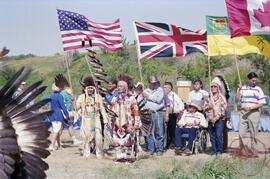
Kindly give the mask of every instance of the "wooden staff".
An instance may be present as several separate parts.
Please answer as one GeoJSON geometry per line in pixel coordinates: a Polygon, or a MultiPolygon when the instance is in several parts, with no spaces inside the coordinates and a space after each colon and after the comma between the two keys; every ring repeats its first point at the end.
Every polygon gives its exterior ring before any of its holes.
{"type": "MultiPolygon", "coordinates": [[[[137,53],[138,65],[139,69],[139,73],[141,82],[143,82],[142,70],[142,66],[139,58],[139,45],[138,41],[139,43],[138,36],[139,35],[136,35],[137,39],[136,38],[137,43],[136,47],[137,53]]],[[[136,27],[135,23],[133,23],[134,29],[136,29],[136,27]]],[[[135,31],[136,33],[136,30],[135,31]]]]}
{"type": "Polygon", "coordinates": [[[208,69],[209,83],[209,89],[211,86],[211,68],[210,57],[208,54],[208,69]]]}
{"type": "Polygon", "coordinates": [[[242,87],[242,83],[239,69],[237,56],[236,55],[236,51],[233,38],[232,37],[232,42],[234,53],[234,58],[237,72],[239,83],[242,87]]]}
{"type": "Polygon", "coordinates": [[[71,78],[70,73],[68,62],[69,58],[68,52],[66,56],[64,56],[64,60],[66,65],[68,77],[69,83],[71,90],[72,91],[73,91],[72,86],[71,78]]]}
{"type": "Polygon", "coordinates": [[[138,59],[139,73],[141,82],[143,82],[142,69],[141,63],[139,57],[138,59]]]}

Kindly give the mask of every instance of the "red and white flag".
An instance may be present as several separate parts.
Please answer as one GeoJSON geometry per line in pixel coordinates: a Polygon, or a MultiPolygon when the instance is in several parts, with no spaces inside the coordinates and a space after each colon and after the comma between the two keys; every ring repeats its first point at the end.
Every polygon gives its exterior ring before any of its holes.
{"type": "Polygon", "coordinates": [[[256,35],[266,35],[270,34],[270,1],[268,0],[225,0],[227,8],[229,23],[232,38],[233,37],[241,36],[256,35]]]}
{"type": "Polygon", "coordinates": [[[96,23],[87,19],[86,17],[80,14],[72,12],[61,10],[57,10],[59,23],[64,51],[90,47],[101,47],[109,51],[117,51],[123,49],[122,38],[122,30],[120,26],[120,21],[118,18],[115,22],[104,24],[100,23],[96,23]]]}

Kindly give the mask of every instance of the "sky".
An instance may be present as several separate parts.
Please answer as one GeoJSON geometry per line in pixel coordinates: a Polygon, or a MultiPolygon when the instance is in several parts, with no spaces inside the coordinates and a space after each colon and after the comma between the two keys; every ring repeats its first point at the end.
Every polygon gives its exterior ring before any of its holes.
{"type": "Polygon", "coordinates": [[[85,16],[92,21],[100,23],[108,23],[112,22],[120,17],[121,26],[123,31],[123,35],[130,42],[135,41],[135,34],[132,22],[135,20],[149,22],[159,22],[168,23],[193,30],[205,28],[205,15],[222,16],[227,15],[225,4],[225,0],[0,0],[0,47],[6,46],[11,51],[9,55],[27,54],[31,53],[39,56],[52,55],[58,52],[63,54],[63,51],[56,9],[66,10],[76,12],[85,16]]]}

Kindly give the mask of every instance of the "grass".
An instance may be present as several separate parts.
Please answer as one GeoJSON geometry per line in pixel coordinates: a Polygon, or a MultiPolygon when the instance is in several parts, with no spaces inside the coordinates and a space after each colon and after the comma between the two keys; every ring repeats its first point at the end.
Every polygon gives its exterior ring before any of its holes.
{"type": "MultiPolygon", "coordinates": [[[[193,156],[190,158],[181,159],[177,159],[174,157],[164,157],[152,160],[150,159],[137,161],[135,164],[128,165],[124,165],[120,164],[115,166],[106,167],[101,171],[105,178],[111,178],[120,179],[124,178],[133,179],[149,178],[162,179],[187,179],[191,178],[198,179],[219,179],[250,178],[270,178],[269,164],[262,166],[259,168],[255,166],[258,164],[254,164],[254,161],[246,161],[243,166],[243,161],[239,161],[238,159],[233,159],[229,157],[225,158],[217,159],[203,159],[200,157],[193,156]],[[250,170],[247,172],[246,170],[250,170]]],[[[260,159],[255,159],[256,162],[259,163],[263,160],[260,159]]]]}

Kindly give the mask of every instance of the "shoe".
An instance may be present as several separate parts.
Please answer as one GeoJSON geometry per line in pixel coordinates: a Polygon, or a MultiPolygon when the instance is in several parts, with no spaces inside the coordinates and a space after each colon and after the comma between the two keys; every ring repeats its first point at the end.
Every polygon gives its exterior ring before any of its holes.
{"type": "Polygon", "coordinates": [[[49,151],[53,151],[58,150],[56,149],[51,146],[50,145],[48,149],[49,151]]]}
{"type": "Polygon", "coordinates": [[[189,149],[187,147],[183,152],[185,153],[183,154],[190,155],[192,154],[192,151],[189,149]]]}
{"type": "Polygon", "coordinates": [[[175,145],[174,144],[170,144],[168,148],[172,150],[176,149],[175,148],[175,145]]]}
{"type": "Polygon", "coordinates": [[[222,153],[217,153],[216,158],[221,158],[222,157],[222,153]]]}
{"type": "Polygon", "coordinates": [[[184,152],[180,149],[175,149],[175,153],[176,155],[180,155],[184,152]]]}
{"type": "Polygon", "coordinates": [[[73,145],[81,145],[82,143],[83,142],[76,139],[74,140],[73,141],[73,145]]]}
{"type": "Polygon", "coordinates": [[[150,155],[154,155],[154,152],[150,152],[149,150],[148,154],[150,155]]]}
{"type": "Polygon", "coordinates": [[[163,154],[163,152],[157,152],[156,156],[157,155],[158,156],[162,156],[163,154]]]}

